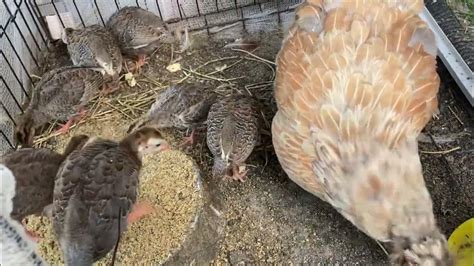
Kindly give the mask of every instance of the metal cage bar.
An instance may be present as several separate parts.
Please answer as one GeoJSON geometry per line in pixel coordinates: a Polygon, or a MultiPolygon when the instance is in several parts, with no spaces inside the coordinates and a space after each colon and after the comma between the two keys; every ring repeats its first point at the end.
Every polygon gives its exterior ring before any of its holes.
{"type": "MultiPolygon", "coordinates": [[[[85,10],[83,3],[90,4],[93,13],[97,18],[94,23],[105,25],[112,11],[101,4],[107,1],[118,10],[122,7],[136,5],[156,13],[159,17],[170,25],[185,20],[192,28],[188,30],[206,30],[207,34],[212,35],[212,28],[234,23],[241,22],[246,31],[246,21],[254,18],[244,16],[243,8],[249,8],[253,6],[263,12],[262,5],[275,3],[270,0],[256,0],[250,1],[234,0],[224,3],[219,0],[199,0],[191,1],[179,0],[169,1],[155,0],[153,5],[153,0],[101,0],[101,2],[94,0],[17,0],[13,1],[4,0],[0,2],[0,13],[4,12],[7,16],[0,26],[0,39],[5,50],[0,51],[3,67],[1,75],[2,96],[0,103],[2,107],[0,110],[5,112],[7,120],[11,120],[9,127],[16,124],[15,117],[24,112],[23,100],[30,101],[29,86],[34,83],[30,75],[42,66],[38,53],[50,50],[49,44],[53,41],[47,23],[46,16],[56,16],[60,24],[63,28],[69,25],[65,17],[61,15],[66,7],[80,26],[85,27],[92,23],[89,6],[85,10]],[[223,22],[215,19],[216,14],[233,10],[237,12],[232,17],[231,21],[227,20],[223,22]],[[168,11],[170,3],[175,13],[168,11]],[[16,36],[9,36],[13,30],[16,36]],[[199,22],[192,24],[192,19],[199,22]]],[[[4,141],[10,148],[15,148],[12,131],[4,131],[4,126],[0,123],[0,142],[4,141]]],[[[285,2],[291,2],[293,6],[303,0],[278,0],[285,2]]],[[[290,9],[285,10],[279,6],[277,12],[284,12],[290,9]]],[[[3,152],[0,145],[0,154],[3,152]]]]}

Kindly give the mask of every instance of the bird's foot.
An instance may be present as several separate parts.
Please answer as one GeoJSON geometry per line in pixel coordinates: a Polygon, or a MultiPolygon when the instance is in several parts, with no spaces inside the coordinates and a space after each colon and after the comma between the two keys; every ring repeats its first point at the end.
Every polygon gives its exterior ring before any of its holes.
{"type": "Polygon", "coordinates": [[[87,113],[84,107],[81,107],[78,114],[74,119],[75,122],[77,123],[86,117],[87,113]]]}
{"type": "Polygon", "coordinates": [[[61,128],[57,130],[58,133],[62,135],[62,134],[66,134],[70,131],[69,130],[73,123],[74,119],[75,118],[70,118],[66,123],[61,125],[61,128]]]}
{"type": "Polygon", "coordinates": [[[248,169],[246,169],[245,165],[243,166],[233,166],[233,170],[232,179],[237,181],[245,182],[248,169]]]}
{"type": "Polygon", "coordinates": [[[146,63],[146,56],[144,55],[138,55],[138,58],[135,64],[131,70],[134,72],[139,73],[141,69],[146,63]]]}
{"type": "Polygon", "coordinates": [[[134,205],[132,210],[128,216],[127,220],[128,224],[130,224],[140,220],[141,219],[145,216],[151,214],[155,212],[155,208],[150,203],[146,202],[139,202],[141,203],[137,203],[134,205]]]}
{"type": "Polygon", "coordinates": [[[183,138],[184,141],[179,145],[182,147],[190,145],[194,145],[195,141],[196,141],[195,130],[196,129],[193,129],[190,135],[186,137],[183,138]]]}

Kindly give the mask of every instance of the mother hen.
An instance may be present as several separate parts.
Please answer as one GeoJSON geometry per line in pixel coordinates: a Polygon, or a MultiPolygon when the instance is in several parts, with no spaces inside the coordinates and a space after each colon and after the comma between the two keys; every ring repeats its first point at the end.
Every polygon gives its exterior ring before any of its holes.
{"type": "Polygon", "coordinates": [[[399,264],[442,265],[451,264],[452,260],[447,248],[446,240],[437,227],[432,208],[432,201],[425,184],[417,148],[417,136],[437,110],[438,103],[437,96],[440,81],[436,71],[436,47],[434,35],[425,23],[418,16],[423,7],[423,0],[307,0],[297,8],[295,22],[289,32],[277,57],[277,74],[275,86],[275,94],[278,110],[272,124],[273,144],[282,167],[292,180],[306,190],[328,202],[356,226],[374,239],[393,242],[392,262],[399,264]]]}

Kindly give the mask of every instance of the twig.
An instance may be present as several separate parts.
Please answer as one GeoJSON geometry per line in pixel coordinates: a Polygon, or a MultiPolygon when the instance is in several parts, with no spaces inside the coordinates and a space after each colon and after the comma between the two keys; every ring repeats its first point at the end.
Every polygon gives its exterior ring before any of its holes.
{"type": "Polygon", "coordinates": [[[421,149],[420,153],[425,154],[447,154],[461,149],[462,148],[458,146],[447,150],[441,151],[422,151],[421,149]]]}
{"type": "Polygon", "coordinates": [[[378,240],[375,240],[375,241],[386,255],[387,256],[389,256],[389,254],[385,248],[383,246],[378,240]]]}
{"type": "Polygon", "coordinates": [[[248,51],[236,48],[234,48],[230,50],[242,52],[246,53],[255,58],[272,65],[276,65],[275,63],[271,61],[260,57],[248,51]]]}
{"type": "Polygon", "coordinates": [[[194,69],[197,70],[203,67],[213,63],[224,61],[228,60],[235,59],[239,58],[239,56],[232,56],[228,57],[225,57],[212,60],[208,61],[194,69]]]}
{"type": "Polygon", "coordinates": [[[214,80],[222,82],[227,82],[227,83],[233,80],[239,79],[244,77],[240,77],[228,79],[219,78],[211,76],[194,71],[190,69],[185,68],[181,68],[185,71],[193,74],[198,76],[206,78],[210,80],[214,80]]]}
{"type": "Polygon", "coordinates": [[[454,111],[451,107],[451,106],[448,105],[448,108],[450,111],[461,125],[464,126],[464,124],[460,118],[459,117],[454,111]]]}
{"type": "Polygon", "coordinates": [[[274,80],[276,75],[276,73],[274,67],[270,64],[264,61],[252,58],[246,57],[245,59],[252,61],[254,61],[259,62],[264,64],[271,69],[272,73],[271,81],[272,80],[274,80]]]}

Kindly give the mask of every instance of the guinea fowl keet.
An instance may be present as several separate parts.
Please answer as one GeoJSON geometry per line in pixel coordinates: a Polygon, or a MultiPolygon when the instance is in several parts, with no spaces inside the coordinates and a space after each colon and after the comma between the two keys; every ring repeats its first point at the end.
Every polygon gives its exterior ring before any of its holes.
{"type": "Polygon", "coordinates": [[[275,96],[278,108],[272,124],[273,142],[276,153],[283,168],[290,178],[303,188],[331,204],[346,218],[366,234],[379,241],[390,241],[393,245],[392,262],[398,264],[441,265],[452,265],[452,258],[448,251],[446,240],[438,228],[433,213],[432,200],[424,182],[416,138],[437,110],[437,95],[440,80],[436,72],[436,42],[433,34],[427,25],[418,15],[423,7],[423,0],[366,1],[338,1],[308,0],[297,8],[295,22],[285,40],[276,60],[277,70],[275,85],[275,96]]]}
{"type": "Polygon", "coordinates": [[[123,61],[120,49],[114,36],[104,27],[97,25],[94,25],[79,29],[66,28],[64,31],[63,42],[67,43],[67,48],[73,64],[78,66],[97,67],[102,68],[106,75],[106,79],[112,82],[105,83],[102,92],[103,94],[110,93],[118,89],[118,83],[123,61]]]}
{"type": "Polygon", "coordinates": [[[132,6],[122,8],[110,17],[106,24],[106,26],[116,38],[121,50],[125,55],[138,57],[135,69],[140,69],[145,63],[145,58],[157,49],[163,41],[170,42],[172,38],[171,34],[168,30],[167,25],[157,16],[153,13],[139,7],[130,7],[132,6]]]}
{"type": "MultiPolygon", "coordinates": [[[[72,151],[81,148],[89,138],[85,135],[78,135],[71,138],[67,146],[62,154],[56,152],[45,148],[28,148],[16,150],[5,155],[0,159],[0,163],[9,168],[14,174],[16,181],[15,195],[13,199],[13,209],[11,213],[11,217],[21,223],[26,216],[34,214],[41,214],[46,206],[52,204],[53,200],[54,181],[58,170],[61,164],[72,151]]],[[[27,231],[32,238],[37,239],[35,234],[27,231]]]]}
{"type": "Polygon", "coordinates": [[[68,66],[53,70],[45,74],[33,90],[31,100],[25,112],[16,119],[15,137],[17,142],[22,145],[29,146],[33,145],[33,138],[37,129],[53,120],[68,121],[58,132],[65,133],[68,131],[74,120],[77,122],[83,118],[85,114],[84,106],[98,93],[99,89],[103,82],[103,77],[95,68],[91,68],[72,66],[68,66]]]}
{"type": "Polygon", "coordinates": [[[222,99],[213,104],[209,112],[207,122],[207,145],[214,157],[214,163],[212,171],[214,177],[230,178],[244,182],[247,171],[245,166],[245,162],[260,139],[260,132],[261,120],[258,101],[253,97],[241,95],[234,95],[222,99]]]}
{"type": "Polygon", "coordinates": [[[192,128],[192,132],[190,136],[185,138],[184,144],[193,144],[195,140],[195,128],[205,122],[211,106],[217,99],[217,94],[210,89],[199,84],[177,84],[169,87],[163,92],[158,95],[155,102],[151,107],[147,114],[133,123],[129,128],[128,132],[144,126],[152,126],[158,128],[168,128],[172,127],[180,129],[187,129],[192,128]]]}
{"type": "Polygon", "coordinates": [[[95,138],[90,139],[81,150],[74,151],[64,162],[58,172],[54,192],[52,214],[53,227],[65,259],[66,265],[89,265],[103,257],[115,246],[118,236],[126,229],[128,224],[154,211],[150,204],[143,202],[136,205],[140,170],[142,166],[141,158],[143,154],[162,151],[169,148],[167,143],[156,129],[145,127],[133,132],[118,142],[110,140],[95,138]],[[117,228],[120,220],[121,229],[117,228]]]}

